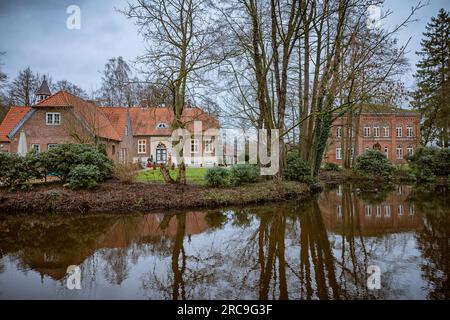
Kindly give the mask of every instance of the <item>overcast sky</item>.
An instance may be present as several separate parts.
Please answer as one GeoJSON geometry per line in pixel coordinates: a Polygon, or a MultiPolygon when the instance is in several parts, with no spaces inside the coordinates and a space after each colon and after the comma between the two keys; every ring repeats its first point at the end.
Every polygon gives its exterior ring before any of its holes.
{"type": "MultiPolygon", "coordinates": [[[[144,51],[142,39],[133,23],[115,10],[125,8],[126,0],[15,0],[13,1],[0,1],[0,51],[7,51],[2,60],[3,64],[2,68],[8,74],[9,78],[14,78],[19,71],[29,66],[35,71],[44,74],[50,74],[54,80],[66,79],[77,84],[89,92],[100,87],[101,72],[108,58],[122,56],[127,60],[132,60],[144,51]],[[69,30],[66,26],[66,21],[69,16],[66,12],[68,6],[74,4],[81,8],[81,30],[69,30]]],[[[442,7],[450,11],[450,0],[430,0],[430,5],[420,10],[415,18],[419,20],[400,32],[399,37],[400,43],[405,43],[412,36],[411,42],[408,47],[408,57],[411,63],[411,72],[405,76],[406,86],[412,86],[413,80],[414,64],[418,61],[415,53],[419,48],[421,36],[426,24],[442,7]]],[[[390,9],[394,12],[387,21],[388,27],[392,27],[407,16],[412,6],[419,1],[413,0],[386,0],[385,9],[390,9]]]]}

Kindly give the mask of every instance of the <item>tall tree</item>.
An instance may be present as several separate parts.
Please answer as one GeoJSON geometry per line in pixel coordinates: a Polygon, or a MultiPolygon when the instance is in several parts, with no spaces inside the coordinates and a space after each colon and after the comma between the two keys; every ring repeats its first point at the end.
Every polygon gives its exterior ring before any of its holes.
{"type": "Polygon", "coordinates": [[[423,122],[422,127],[422,134],[424,143],[435,141],[442,147],[449,147],[450,113],[450,20],[449,14],[446,10],[441,9],[436,17],[432,17],[431,21],[426,25],[426,32],[423,33],[424,37],[421,42],[421,50],[416,53],[422,58],[417,65],[416,77],[417,83],[417,90],[414,92],[412,104],[421,114],[423,122]]]}
{"type": "Polygon", "coordinates": [[[32,71],[30,67],[29,67],[19,72],[18,76],[13,80],[9,87],[9,95],[13,104],[29,106],[34,104],[36,100],[36,96],[35,94],[38,88],[39,84],[39,76],[32,71]]]}
{"type": "MultiPolygon", "coordinates": [[[[206,73],[223,60],[220,50],[216,50],[223,41],[220,30],[210,17],[207,0],[137,0],[129,3],[127,8],[123,12],[127,17],[135,20],[140,32],[148,44],[146,54],[137,59],[145,66],[149,78],[159,85],[168,88],[171,94],[171,107],[174,117],[172,125],[173,130],[185,128],[182,117],[188,94],[193,92],[194,86],[206,82],[206,73]]],[[[181,159],[177,159],[179,163],[179,169],[176,183],[186,184],[185,164],[182,150],[181,159]]],[[[161,170],[166,182],[175,182],[168,173],[167,168],[161,166],[161,170]]],[[[173,141],[174,147],[178,145],[179,141],[173,141]]]]}
{"type": "Polygon", "coordinates": [[[81,88],[77,85],[66,80],[62,80],[55,82],[57,83],[51,86],[53,92],[59,91],[61,90],[69,92],[84,99],[88,97],[88,94],[81,88]]]}
{"type": "MultiPolygon", "coordinates": [[[[4,91],[6,87],[7,81],[7,76],[1,69],[3,64],[0,59],[0,123],[6,115],[7,111],[8,113],[8,109],[7,107],[8,103],[6,95],[4,91]]],[[[0,52],[0,58],[1,60],[1,56],[5,54],[5,52],[0,52]]]]}
{"type": "Polygon", "coordinates": [[[120,55],[119,57],[109,59],[104,68],[102,75],[102,86],[100,90],[100,96],[104,104],[111,106],[126,106],[130,107],[134,105],[135,101],[133,93],[131,89],[131,76],[132,74],[130,66],[120,55]]]}

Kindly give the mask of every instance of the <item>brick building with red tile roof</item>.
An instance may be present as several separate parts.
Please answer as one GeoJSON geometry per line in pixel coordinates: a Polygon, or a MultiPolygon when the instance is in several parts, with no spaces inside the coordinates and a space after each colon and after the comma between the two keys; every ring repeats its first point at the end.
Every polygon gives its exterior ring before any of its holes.
{"type": "Polygon", "coordinates": [[[348,154],[356,157],[368,150],[376,149],[382,152],[393,164],[400,165],[406,163],[405,156],[413,153],[418,147],[420,143],[420,114],[412,110],[401,109],[395,107],[375,105],[370,105],[364,107],[359,116],[355,116],[350,124],[348,117],[338,117],[334,120],[329,138],[327,144],[327,149],[324,158],[324,162],[330,162],[342,165],[345,157],[344,150],[349,150],[348,154]],[[348,139],[351,133],[352,139],[348,139]],[[351,147],[348,145],[351,140],[351,147]]]}
{"type": "MultiPolygon", "coordinates": [[[[145,163],[149,160],[159,163],[177,163],[176,159],[171,159],[172,145],[171,141],[173,114],[171,108],[109,107],[100,107],[89,101],[84,100],[68,92],[61,91],[49,96],[44,89],[39,95],[40,100],[36,105],[29,107],[12,107],[0,125],[0,152],[18,152],[18,148],[20,137],[26,137],[26,145],[28,151],[35,149],[39,152],[45,151],[55,145],[67,142],[92,143],[97,140],[105,144],[108,156],[114,160],[121,161],[145,163]]],[[[185,161],[187,165],[217,165],[219,158],[215,153],[213,143],[216,137],[212,136],[206,138],[191,140],[194,157],[185,154],[185,161]]],[[[191,133],[194,128],[194,121],[201,121],[203,133],[209,129],[219,129],[219,123],[216,119],[200,109],[195,107],[186,107],[182,117],[186,127],[191,133]]]]}

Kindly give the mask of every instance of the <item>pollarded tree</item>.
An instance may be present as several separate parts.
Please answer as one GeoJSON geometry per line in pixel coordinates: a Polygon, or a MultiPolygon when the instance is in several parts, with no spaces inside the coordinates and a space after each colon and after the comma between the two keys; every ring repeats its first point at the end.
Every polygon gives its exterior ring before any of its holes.
{"type": "Polygon", "coordinates": [[[417,89],[413,95],[414,99],[412,102],[413,107],[421,113],[423,121],[422,131],[423,141],[425,144],[432,141],[436,141],[441,147],[449,147],[450,111],[450,20],[449,14],[446,10],[441,9],[436,17],[433,17],[426,27],[426,32],[423,33],[424,37],[421,42],[421,51],[415,52],[422,58],[417,65],[416,80],[417,78],[417,89]]]}

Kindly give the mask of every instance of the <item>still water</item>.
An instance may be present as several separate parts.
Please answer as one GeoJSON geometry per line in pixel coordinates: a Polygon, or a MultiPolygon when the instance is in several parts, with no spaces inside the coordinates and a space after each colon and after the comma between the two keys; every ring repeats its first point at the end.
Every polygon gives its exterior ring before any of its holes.
{"type": "Polygon", "coordinates": [[[325,191],[315,198],[301,203],[289,202],[218,210],[150,213],[142,215],[50,216],[4,216],[0,218],[0,299],[286,299],[450,299],[450,199],[448,190],[416,190],[409,186],[397,186],[379,193],[361,193],[355,186],[341,185],[325,191]],[[381,271],[381,289],[370,290],[367,286],[368,266],[378,266],[381,271]],[[72,265],[80,267],[80,290],[67,288],[67,268],[72,265]]]}

